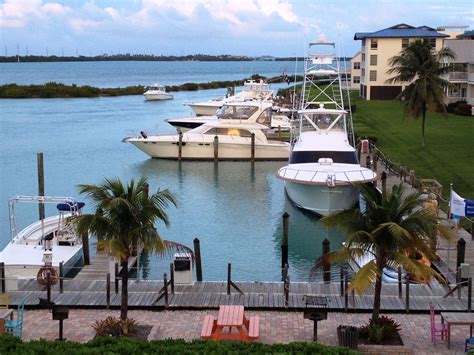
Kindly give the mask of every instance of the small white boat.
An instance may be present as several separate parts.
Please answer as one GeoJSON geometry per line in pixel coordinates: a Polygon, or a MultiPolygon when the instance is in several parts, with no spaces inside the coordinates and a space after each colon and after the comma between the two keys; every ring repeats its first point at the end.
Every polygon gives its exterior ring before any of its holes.
{"type": "Polygon", "coordinates": [[[303,84],[301,108],[298,112],[299,118],[299,128],[292,149],[288,165],[278,170],[276,175],[285,181],[285,187],[288,197],[299,207],[316,213],[323,216],[349,208],[358,201],[359,193],[355,184],[370,183],[378,177],[373,171],[361,166],[358,161],[356,152],[353,146],[353,136],[351,112],[344,109],[344,94],[342,90],[338,59],[335,60],[336,66],[332,65],[335,54],[335,47],[333,43],[319,42],[310,44],[310,54],[305,60],[305,75],[303,84]],[[326,109],[325,104],[332,107],[326,109]]]}
{"type": "Polygon", "coordinates": [[[254,104],[247,106],[242,102],[241,104],[227,104],[222,108],[225,112],[221,118],[211,120],[183,134],[149,134],[142,131],[139,137],[127,137],[123,141],[132,144],[153,158],[170,159],[178,159],[181,150],[181,159],[194,160],[214,160],[216,150],[219,160],[250,160],[252,156],[252,135],[254,139],[254,160],[288,160],[290,149],[289,143],[266,138],[268,133],[275,133],[269,127],[271,119],[271,105],[258,105],[254,104]],[[216,136],[218,141],[217,146],[214,144],[216,136]]]}
{"type": "Polygon", "coordinates": [[[143,94],[146,100],[148,101],[161,100],[173,99],[173,95],[167,92],[166,91],[164,86],[158,84],[154,84],[154,85],[147,87],[147,91],[143,94]]]}
{"type": "Polygon", "coordinates": [[[72,217],[80,215],[84,204],[70,197],[28,196],[14,196],[9,202],[11,239],[9,243],[0,253],[0,262],[5,263],[5,275],[8,289],[15,289],[18,279],[26,279],[37,278],[41,268],[48,262],[55,273],[59,275],[59,264],[63,262],[63,271],[65,276],[82,258],[82,240],[77,233],[72,217]],[[17,223],[16,210],[18,202],[42,204],[53,203],[57,205],[58,215],[53,216],[37,221],[20,231],[17,231],[17,223]]]}
{"type": "Polygon", "coordinates": [[[260,101],[267,100],[271,101],[273,92],[270,88],[269,84],[262,80],[258,81],[252,80],[244,81],[244,89],[240,92],[234,95],[229,95],[224,98],[212,99],[208,101],[186,103],[193,111],[196,116],[213,116],[225,103],[236,103],[255,100],[260,101]]]}

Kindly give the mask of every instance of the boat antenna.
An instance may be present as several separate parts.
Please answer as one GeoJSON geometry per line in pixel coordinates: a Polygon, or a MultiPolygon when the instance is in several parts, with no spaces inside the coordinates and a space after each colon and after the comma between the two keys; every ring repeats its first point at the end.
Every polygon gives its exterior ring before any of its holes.
{"type": "Polygon", "coordinates": [[[293,111],[295,108],[296,110],[296,104],[295,106],[296,100],[296,89],[298,62],[299,37],[300,37],[301,26],[302,25],[298,24],[299,29],[296,40],[295,59],[295,63],[294,80],[292,106],[293,111]]]}

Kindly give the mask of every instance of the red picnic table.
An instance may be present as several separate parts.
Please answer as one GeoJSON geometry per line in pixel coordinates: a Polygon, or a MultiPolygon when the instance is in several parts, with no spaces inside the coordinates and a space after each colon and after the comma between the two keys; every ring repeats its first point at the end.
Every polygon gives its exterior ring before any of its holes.
{"type": "Polygon", "coordinates": [[[205,317],[201,333],[201,337],[205,339],[220,340],[239,340],[246,341],[258,338],[259,334],[259,317],[257,316],[246,317],[244,313],[244,306],[238,305],[220,305],[217,321],[213,316],[209,315],[205,317]],[[237,332],[233,332],[234,328],[237,332]]]}

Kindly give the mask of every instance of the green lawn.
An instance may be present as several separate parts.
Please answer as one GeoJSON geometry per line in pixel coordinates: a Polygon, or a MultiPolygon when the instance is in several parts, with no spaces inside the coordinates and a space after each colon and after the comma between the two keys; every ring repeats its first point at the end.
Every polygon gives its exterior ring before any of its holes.
{"type": "Polygon", "coordinates": [[[465,198],[474,198],[474,117],[450,115],[446,117],[439,113],[428,113],[426,123],[426,148],[421,148],[421,120],[408,119],[403,116],[400,103],[392,101],[367,101],[357,98],[356,103],[357,107],[354,116],[354,123],[355,131],[358,136],[373,136],[378,138],[377,143],[385,153],[395,161],[416,171],[417,175],[423,178],[436,178],[443,186],[443,194],[446,198],[449,193],[449,183],[453,182],[455,191],[465,198]]]}

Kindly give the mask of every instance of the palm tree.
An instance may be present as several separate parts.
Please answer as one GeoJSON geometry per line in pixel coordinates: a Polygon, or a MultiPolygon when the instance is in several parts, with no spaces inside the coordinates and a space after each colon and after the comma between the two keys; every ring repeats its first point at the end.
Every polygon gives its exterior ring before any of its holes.
{"type": "Polygon", "coordinates": [[[89,197],[93,202],[95,209],[95,214],[85,214],[78,217],[78,232],[83,235],[94,234],[98,237],[98,246],[120,260],[122,285],[121,292],[121,319],[126,321],[128,308],[128,265],[130,257],[134,256],[141,247],[146,251],[160,254],[174,250],[192,252],[189,248],[181,244],[161,239],[155,225],[156,220],[161,220],[168,226],[169,220],[165,210],[172,205],[176,206],[177,202],[173,194],[167,190],[159,190],[152,195],[148,196],[148,184],[146,178],[142,178],[137,182],[131,180],[126,186],[118,179],[106,179],[99,185],[78,185],[80,193],[89,197]]]}
{"type": "Polygon", "coordinates": [[[429,267],[411,257],[420,253],[432,260],[435,256],[430,247],[430,241],[439,234],[447,238],[449,237],[449,231],[438,223],[438,218],[428,211],[420,208],[421,202],[419,193],[405,193],[405,187],[401,184],[393,187],[393,192],[381,195],[373,186],[364,185],[360,187],[362,195],[366,203],[365,211],[361,211],[358,206],[323,217],[320,221],[323,226],[341,229],[347,238],[341,249],[330,254],[328,261],[339,263],[348,260],[356,261],[362,256],[370,255],[373,259],[361,267],[352,280],[350,287],[361,294],[375,283],[374,301],[372,317],[378,319],[380,311],[383,268],[397,269],[399,265],[422,282],[428,282],[432,276],[440,276],[429,267]]]}
{"type": "Polygon", "coordinates": [[[425,147],[425,127],[426,113],[428,109],[438,109],[446,115],[446,108],[444,104],[444,89],[450,85],[448,81],[441,78],[442,75],[449,72],[449,67],[444,64],[447,60],[452,60],[455,56],[452,50],[448,48],[444,48],[435,53],[428,42],[420,39],[408,45],[400,54],[389,59],[390,68],[387,73],[396,75],[386,81],[389,83],[410,83],[397,97],[402,100],[404,108],[404,114],[410,117],[417,118],[422,117],[422,146],[425,147]]]}

